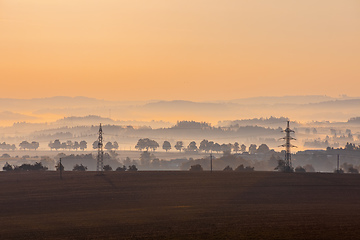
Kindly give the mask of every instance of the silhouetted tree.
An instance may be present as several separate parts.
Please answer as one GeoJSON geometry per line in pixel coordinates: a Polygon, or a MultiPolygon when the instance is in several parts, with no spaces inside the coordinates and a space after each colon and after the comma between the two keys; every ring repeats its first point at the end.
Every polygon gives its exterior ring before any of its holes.
{"type": "Polygon", "coordinates": [[[360,173],[358,172],[360,171],[352,166],[350,166],[348,170],[348,173],[356,174],[360,173]]]}
{"type": "Polygon", "coordinates": [[[245,169],[244,165],[242,164],[238,166],[235,170],[236,171],[244,171],[245,169]]]}
{"type": "Polygon", "coordinates": [[[137,165],[132,165],[128,167],[128,171],[138,171],[137,167],[135,166],[137,165]]]}
{"type": "Polygon", "coordinates": [[[126,171],[126,166],[122,166],[124,167],[118,167],[117,166],[116,171],[126,171]]]}
{"type": "Polygon", "coordinates": [[[239,165],[235,170],[237,172],[250,171],[254,171],[254,167],[246,166],[245,168],[243,164],[239,165]]]}
{"type": "Polygon", "coordinates": [[[12,144],[6,144],[6,142],[2,142],[4,143],[0,143],[0,149],[5,150],[13,150],[13,152],[16,148],[15,144],[10,145],[12,144]]]}
{"type": "Polygon", "coordinates": [[[300,166],[299,166],[295,168],[295,172],[306,172],[305,168],[304,168],[300,166]]]}
{"type": "Polygon", "coordinates": [[[29,150],[33,149],[35,150],[39,147],[39,143],[35,141],[34,141],[30,143],[26,141],[22,141],[19,145],[20,149],[25,149],[23,150],[27,149],[29,150]]]}
{"type": "Polygon", "coordinates": [[[230,155],[231,154],[232,144],[230,143],[228,144],[222,144],[221,147],[222,152],[223,150],[224,156],[226,155],[230,155]]]}
{"type": "Polygon", "coordinates": [[[210,150],[208,149],[208,145],[209,141],[204,139],[204,140],[201,141],[199,146],[199,150],[202,151],[208,152],[206,151],[210,150]]]}
{"type": "Polygon", "coordinates": [[[201,165],[199,164],[195,164],[197,165],[192,165],[189,170],[190,171],[203,171],[203,169],[201,165]]]}
{"type": "Polygon", "coordinates": [[[149,148],[153,150],[154,152],[159,146],[159,144],[154,140],[150,140],[149,143],[149,148]]]}
{"type": "Polygon", "coordinates": [[[212,148],[212,151],[214,151],[218,153],[221,151],[222,151],[221,145],[219,143],[215,143],[212,148]]]}
{"type": "Polygon", "coordinates": [[[10,165],[7,161],[3,167],[3,171],[12,171],[14,169],[12,165],[10,165]]]}
{"type": "Polygon", "coordinates": [[[265,144],[261,144],[258,148],[256,152],[259,153],[268,153],[270,151],[269,147],[265,144]]]}
{"type": "Polygon", "coordinates": [[[48,168],[42,165],[42,163],[35,162],[32,166],[32,164],[23,164],[20,166],[16,166],[15,165],[14,170],[21,171],[37,171],[42,170],[44,171],[48,169],[48,168]]]}
{"type": "Polygon", "coordinates": [[[230,167],[229,165],[227,166],[222,170],[225,171],[233,171],[232,167],[230,167]]]}
{"type": "Polygon", "coordinates": [[[87,167],[82,165],[83,164],[78,165],[77,163],[73,168],[73,171],[86,171],[87,169],[87,167]]]}
{"type": "Polygon", "coordinates": [[[139,139],[136,146],[134,147],[140,151],[144,150],[142,149],[147,149],[147,151],[149,147],[148,146],[146,139],[139,139]]]}
{"type": "Polygon", "coordinates": [[[61,143],[59,139],[57,139],[53,142],[50,142],[48,146],[49,146],[51,150],[54,149],[57,151],[57,150],[61,148],[61,143]]]}
{"type": "Polygon", "coordinates": [[[80,145],[76,140],[73,145],[73,149],[77,150],[76,151],[80,148],[80,145]]]}
{"type": "Polygon", "coordinates": [[[98,149],[99,142],[97,141],[98,140],[94,141],[92,145],[93,149],[98,149]]]}
{"type": "Polygon", "coordinates": [[[162,147],[166,152],[171,149],[171,145],[169,141],[164,141],[162,147]]]}
{"type": "Polygon", "coordinates": [[[181,141],[177,141],[175,146],[174,146],[176,150],[180,151],[180,153],[183,148],[183,142],[181,141]]]}
{"type": "Polygon", "coordinates": [[[112,143],[111,142],[107,142],[105,145],[104,149],[105,147],[105,149],[110,151],[110,150],[114,148],[112,143]]]}
{"type": "Polygon", "coordinates": [[[206,146],[206,152],[210,151],[214,151],[214,148],[213,150],[214,146],[214,142],[213,141],[209,141],[206,146]]]}
{"type": "Polygon", "coordinates": [[[105,165],[104,167],[103,165],[103,170],[106,171],[112,171],[113,170],[111,166],[109,165],[105,165]]]}
{"type": "Polygon", "coordinates": [[[356,149],[356,148],[355,144],[354,144],[347,142],[347,144],[345,146],[345,150],[347,150],[352,151],[356,149]]]}
{"type": "Polygon", "coordinates": [[[243,143],[240,147],[240,151],[242,152],[246,152],[246,147],[243,143]]]}
{"type": "Polygon", "coordinates": [[[197,151],[198,147],[197,149],[196,143],[197,142],[193,141],[191,142],[190,142],[187,148],[187,151],[197,151]]]}
{"type": "Polygon", "coordinates": [[[66,147],[64,147],[70,151],[72,148],[73,150],[73,142],[71,140],[67,140],[69,141],[66,141],[66,147]]]}
{"type": "Polygon", "coordinates": [[[246,166],[245,169],[245,171],[254,171],[254,167],[246,166]]]}
{"type": "Polygon", "coordinates": [[[115,141],[114,141],[113,145],[113,149],[116,149],[116,151],[119,147],[118,143],[115,141]]]}
{"type": "Polygon", "coordinates": [[[62,142],[61,144],[61,148],[65,150],[66,149],[68,149],[68,146],[66,142],[62,142]]]}
{"type": "Polygon", "coordinates": [[[235,142],[233,146],[233,152],[234,150],[236,154],[240,149],[240,146],[238,142],[235,142]]]}
{"type": "Polygon", "coordinates": [[[159,144],[154,140],[152,140],[148,138],[143,138],[145,139],[139,139],[137,145],[134,147],[137,149],[141,151],[141,150],[146,149],[148,152],[149,148],[155,151],[159,146],[159,144]]]}
{"type": "Polygon", "coordinates": [[[257,145],[255,144],[251,144],[249,148],[249,153],[251,154],[255,154],[255,153],[257,149],[257,145]]]}
{"type": "Polygon", "coordinates": [[[84,141],[82,141],[78,144],[80,145],[79,148],[84,151],[87,147],[87,142],[83,140],[84,141]]]}
{"type": "Polygon", "coordinates": [[[30,149],[38,150],[37,149],[39,148],[39,142],[33,141],[30,143],[30,147],[29,145],[30,149]]]}
{"type": "Polygon", "coordinates": [[[29,149],[30,143],[26,141],[22,141],[19,145],[20,149],[26,150],[24,149],[29,149]]]}

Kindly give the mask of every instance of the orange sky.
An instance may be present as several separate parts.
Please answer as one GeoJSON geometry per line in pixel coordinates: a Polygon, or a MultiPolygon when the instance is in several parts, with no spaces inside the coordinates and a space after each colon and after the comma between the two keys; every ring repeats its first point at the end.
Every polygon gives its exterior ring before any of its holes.
{"type": "Polygon", "coordinates": [[[334,96],[341,94],[360,96],[360,1],[356,0],[275,0],[271,1],[265,0],[229,0],[223,1],[205,0],[52,0],[0,0],[0,77],[2,98],[30,98],[56,96],[85,96],[111,100],[185,99],[198,101],[241,98],[245,97],[277,95],[323,94],[334,96]]]}

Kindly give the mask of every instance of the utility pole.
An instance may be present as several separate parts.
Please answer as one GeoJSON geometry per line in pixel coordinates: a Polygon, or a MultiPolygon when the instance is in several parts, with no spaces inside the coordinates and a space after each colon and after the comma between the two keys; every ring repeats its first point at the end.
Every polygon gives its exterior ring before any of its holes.
{"type": "Polygon", "coordinates": [[[337,154],[337,173],[340,173],[340,156],[341,155],[337,154]]]}
{"type": "Polygon", "coordinates": [[[211,152],[210,155],[210,160],[211,174],[213,170],[212,163],[213,157],[211,152]]]}
{"type": "Polygon", "coordinates": [[[59,167],[60,175],[60,179],[62,179],[62,162],[60,157],[59,167]]]}
{"type": "Polygon", "coordinates": [[[98,148],[97,165],[97,172],[103,173],[103,144],[102,129],[101,122],[100,124],[99,130],[98,143],[98,148]]]}

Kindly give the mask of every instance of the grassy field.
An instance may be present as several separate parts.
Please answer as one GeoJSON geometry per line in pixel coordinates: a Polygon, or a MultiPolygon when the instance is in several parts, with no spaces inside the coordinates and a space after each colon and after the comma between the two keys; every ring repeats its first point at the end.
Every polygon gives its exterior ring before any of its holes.
{"type": "Polygon", "coordinates": [[[360,239],[360,175],[339,174],[258,172],[198,172],[109,172],[102,176],[97,176],[95,172],[65,172],[61,181],[57,172],[28,172],[22,173],[0,172],[0,239],[360,239]]]}

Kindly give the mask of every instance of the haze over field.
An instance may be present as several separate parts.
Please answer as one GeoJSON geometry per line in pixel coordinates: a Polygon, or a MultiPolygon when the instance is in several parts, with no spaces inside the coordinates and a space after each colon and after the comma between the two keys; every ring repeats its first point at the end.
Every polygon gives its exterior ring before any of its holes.
{"type": "Polygon", "coordinates": [[[204,139],[225,144],[239,142],[247,145],[264,143],[279,151],[280,139],[287,120],[296,131],[298,150],[334,148],[345,146],[349,142],[359,145],[360,141],[359,114],[360,110],[360,72],[358,64],[360,60],[360,2],[355,0],[339,1],[334,0],[304,1],[275,0],[235,1],[198,0],[192,1],[174,0],[135,1],[121,0],[90,1],[80,0],[72,1],[4,0],[0,4],[0,78],[1,82],[0,115],[0,140],[5,149],[13,145],[17,147],[25,140],[29,142],[35,141],[41,150],[49,150],[49,142],[56,140],[63,142],[87,140],[90,145],[96,138],[97,127],[100,122],[104,124],[108,141],[117,141],[121,149],[131,150],[140,138],[150,137],[160,142],[169,141],[173,145],[179,140],[200,142],[204,139]],[[190,129],[178,126],[180,122],[192,125],[190,129]]]}

